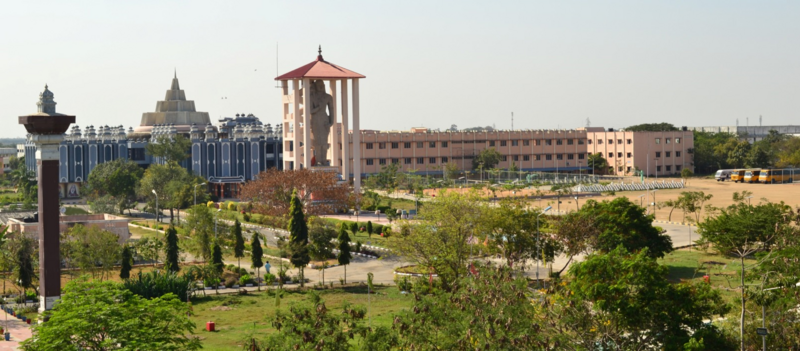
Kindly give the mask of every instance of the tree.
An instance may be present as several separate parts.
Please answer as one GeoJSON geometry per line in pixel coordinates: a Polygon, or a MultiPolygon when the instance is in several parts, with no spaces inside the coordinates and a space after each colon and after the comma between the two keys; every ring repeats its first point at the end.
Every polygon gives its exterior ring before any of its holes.
{"type": "Polygon", "coordinates": [[[690,178],[694,175],[692,171],[688,168],[683,168],[680,173],[681,177],[684,181],[684,182],[688,181],[688,178],[690,178]]]}
{"type": "Polygon", "coordinates": [[[155,189],[158,199],[159,211],[166,208],[170,209],[170,217],[174,220],[174,209],[179,208],[193,195],[191,190],[185,190],[192,187],[188,185],[196,183],[196,179],[188,173],[186,169],[174,164],[161,165],[157,164],[151,164],[145,172],[140,182],[136,193],[141,197],[147,199],[149,207],[155,208],[155,195],[151,192],[155,189]]]}
{"type": "Polygon", "coordinates": [[[220,274],[224,271],[224,266],[221,248],[218,242],[215,241],[212,252],[212,264],[218,272],[220,274]]]}
{"type": "Polygon", "coordinates": [[[373,226],[371,221],[368,221],[366,225],[366,230],[368,234],[368,237],[372,238],[371,237],[372,233],[373,235],[373,226]]]}
{"type": "Polygon", "coordinates": [[[461,171],[457,163],[453,162],[448,162],[444,167],[444,174],[446,178],[447,179],[452,180],[456,180],[461,171]]]}
{"type": "Polygon", "coordinates": [[[731,168],[727,162],[729,150],[727,146],[735,145],[728,142],[731,141],[737,141],[738,135],[731,133],[716,133],[697,131],[693,131],[694,143],[694,148],[689,150],[693,157],[695,172],[699,174],[707,174],[716,172],[717,169],[724,168],[731,168]]]}
{"type": "Polygon", "coordinates": [[[624,129],[625,131],[634,132],[648,132],[671,131],[678,131],[679,129],[672,124],[663,122],[661,123],[648,123],[630,126],[624,129]]]}
{"type": "Polygon", "coordinates": [[[344,281],[346,284],[346,268],[352,258],[350,246],[350,239],[345,223],[342,223],[339,232],[337,239],[338,243],[338,248],[339,252],[337,256],[338,263],[344,267],[344,281]]]}
{"type": "Polygon", "coordinates": [[[35,273],[33,265],[34,241],[25,235],[17,235],[13,243],[14,270],[14,279],[23,290],[23,293],[29,289],[33,288],[33,280],[35,276],[35,273]]]}
{"type": "Polygon", "coordinates": [[[139,165],[132,161],[123,159],[118,159],[111,162],[105,162],[98,165],[89,173],[88,180],[88,190],[92,198],[100,197],[108,195],[112,197],[118,208],[119,213],[123,213],[125,209],[131,209],[135,203],[136,189],[138,183],[143,176],[144,171],[139,165]]]}
{"type": "Polygon", "coordinates": [[[283,216],[289,213],[289,208],[292,198],[299,197],[307,214],[325,214],[343,210],[347,208],[348,203],[351,199],[351,193],[347,184],[339,182],[338,178],[331,172],[313,172],[307,169],[297,170],[279,170],[275,168],[271,168],[264,172],[260,173],[257,178],[245,184],[242,190],[240,199],[253,203],[255,213],[283,216]],[[312,204],[311,197],[313,193],[315,200],[312,204]]]}
{"type": "Polygon", "coordinates": [[[701,191],[691,191],[689,192],[681,192],[681,194],[677,200],[679,207],[686,213],[695,213],[695,222],[699,223],[704,203],[712,198],[714,194],[706,194],[701,191]]]}
{"type": "Polygon", "coordinates": [[[474,190],[465,195],[454,192],[440,191],[433,201],[427,203],[424,211],[417,216],[417,221],[408,224],[408,235],[396,235],[389,238],[387,243],[391,249],[399,255],[412,262],[423,267],[430,267],[437,273],[444,289],[451,289],[453,284],[466,273],[470,250],[470,237],[474,237],[481,241],[485,238],[478,229],[484,221],[484,205],[478,193],[474,190]]]}
{"type": "Polygon", "coordinates": [[[568,267],[574,257],[578,255],[590,253],[592,249],[598,246],[597,242],[601,233],[595,222],[596,219],[587,212],[583,211],[575,211],[562,216],[553,216],[549,218],[554,222],[555,232],[554,230],[555,239],[558,243],[559,251],[569,257],[567,262],[559,272],[559,275],[568,267]]]}
{"type": "Polygon", "coordinates": [[[333,241],[336,237],[336,231],[327,221],[316,219],[311,222],[309,230],[309,253],[312,258],[318,261],[323,261],[321,266],[322,274],[322,283],[325,284],[324,271],[327,264],[327,260],[333,255],[334,243],[333,241]]]}
{"type": "Polygon", "coordinates": [[[177,272],[180,270],[179,263],[179,249],[177,230],[171,225],[166,231],[166,259],[165,268],[172,272],[177,272]]]}
{"type": "Polygon", "coordinates": [[[718,315],[725,315],[729,309],[718,291],[706,284],[672,284],[668,281],[669,267],[658,264],[646,247],[637,253],[630,253],[621,246],[609,252],[592,254],[584,261],[573,264],[569,270],[569,279],[565,288],[559,292],[564,305],[583,304],[593,311],[584,322],[567,325],[575,334],[583,336],[582,340],[575,340],[584,345],[591,344],[604,349],[627,349],[635,345],[636,349],[646,349],[672,345],[682,345],[690,340],[689,330],[697,330],[703,326],[703,320],[718,315]]]}
{"type": "Polygon", "coordinates": [[[733,145],[726,147],[729,149],[728,154],[727,163],[735,168],[741,168],[745,166],[748,156],[751,150],[751,145],[748,141],[744,140],[732,140],[728,141],[733,145]]]}
{"type": "Polygon", "coordinates": [[[121,267],[120,271],[120,275],[119,275],[121,279],[128,279],[130,276],[130,272],[132,268],[133,259],[130,246],[124,245],[120,255],[121,267]]]}
{"type": "Polygon", "coordinates": [[[21,343],[23,350],[64,350],[68,351],[89,350],[165,350],[169,351],[184,350],[197,350],[201,348],[200,340],[192,335],[196,325],[188,318],[189,307],[172,294],[150,299],[143,298],[128,291],[121,284],[109,281],[100,282],[82,279],[68,282],[59,301],[49,315],[49,322],[33,325],[33,337],[21,343]]]}
{"type": "Polygon", "coordinates": [[[177,164],[189,157],[190,153],[191,141],[182,135],[178,134],[174,136],[160,136],[146,145],[146,152],[152,156],[162,159],[165,164],[173,163],[177,164]]]}
{"type": "Polygon", "coordinates": [[[741,290],[741,311],[740,321],[741,349],[744,350],[745,301],[745,269],[744,258],[758,251],[769,251],[774,244],[792,232],[791,225],[791,208],[783,203],[767,203],[754,206],[740,202],[721,210],[719,215],[708,219],[698,224],[698,231],[701,235],[703,241],[714,245],[715,249],[722,253],[735,255],[739,259],[742,267],[740,276],[741,290]]]}
{"type": "Polygon", "coordinates": [[[186,227],[190,232],[192,236],[193,242],[191,249],[194,254],[201,257],[207,261],[211,256],[211,246],[212,236],[214,229],[214,218],[212,212],[207,206],[201,204],[192,207],[186,219],[186,227]]]}
{"type": "MultiPolygon", "coordinates": [[[[546,260],[552,262],[556,243],[547,235],[538,235],[536,219],[537,213],[528,211],[524,202],[516,199],[503,199],[494,207],[485,208],[485,222],[481,223],[483,227],[480,231],[492,233],[489,242],[493,248],[500,252],[509,267],[513,267],[517,264],[530,259],[537,260],[546,260]],[[541,256],[544,251],[545,257],[541,256]]],[[[470,242],[478,240],[473,237],[470,242]]]]}
{"type": "Polygon", "coordinates": [[[288,224],[288,230],[290,234],[289,250],[291,254],[290,259],[291,263],[300,270],[301,287],[304,287],[304,267],[310,262],[310,258],[308,250],[308,226],[303,211],[303,205],[297,196],[297,191],[295,190],[291,199],[291,203],[289,211],[290,218],[288,224]]]}
{"type": "MultiPolygon", "coordinates": [[[[263,267],[263,252],[261,244],[259,237],[259,233],[256,232],[252,233],[251,252],[251,259],[252,267],[255,267],[257,270],[257,276],[260,277],[260,268],[263,267]]],[[[260,291],[260,284],[257,285],[260,291]]]]}
{"type": "Polygon", "coordinates": [[[608,167],[608,163],[601,153],[597,153],[588,155],[587,160],[587,165],[593,170],[594,174],[603,174],[607,171],[608,167]]]}
{"type": "Polygon", "coordinates": [[[241,258],[244,257],[245,242],[242,233],[241,223],[239,222],[237,217],[235,221],[234,225],[231,229],[232,234],[234,238],[234,257],[237,257],[239,269],[241,269],[241,258]]]}
{"type": "Polygon", "coordinates": [[[498,151],[493,148],[483,149],[473,160],[472,163],[472,169],[489,169],[493,168],[501,161],[502,155],[498,151]]]}
{"type": "Polygon", "coordinates": [[[620,197],[610,201],[598,202],[594,200],[588,200],[580,210],[583,215],[593,218],[595,227],[599,232],[594,249],[603,252],[609,252],[622,244],[629,252],[637,252],[642,249],[648,248],[648,254],[655,258],[660,258],[672,251],[672,243],[669,236],[661,233],[652,225],[653,217],[645,214],[645,209],[633,203],[627,197],[620,197]]]}
{"type": "Polygon", "coordinates": [[[119,259],[121,247],[118,235],[100,228],[94,225],[88,227],[78,224],[68,230],[67,234],[67,238],[75,244],[74,258],[80,268],[85,271],[90,270],[94,278],[98,272],[101,280],[106,278],[106,274],[112,269],[119,259]],[[95,268],[100,265],[99,273],[95,268]]]}

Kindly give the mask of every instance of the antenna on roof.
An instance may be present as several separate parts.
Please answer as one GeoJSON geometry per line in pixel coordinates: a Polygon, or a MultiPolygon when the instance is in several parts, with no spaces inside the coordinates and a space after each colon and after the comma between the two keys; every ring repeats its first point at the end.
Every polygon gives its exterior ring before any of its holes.
{"type": "MultiPolygon", "coordinates": [[[[279,75],[278,58],[278,50],[279,50],[278,46],[278,42],[276,42],[276,76],[277,78],[280,74],[279,75]]],[[[282,87],[276,80],[276,84],[275,88],[282,88],[282,87]]]]}
{"type": "Polygon", "coordinates": [[[514,114],[512,110],[511,115],[511,131],[515,130],[514,129],[514,114]]]}

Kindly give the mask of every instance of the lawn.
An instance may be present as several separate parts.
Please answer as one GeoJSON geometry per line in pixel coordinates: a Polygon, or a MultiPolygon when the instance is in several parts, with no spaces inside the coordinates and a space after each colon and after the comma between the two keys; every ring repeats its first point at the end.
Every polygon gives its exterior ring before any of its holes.
{"type": "Polygon", "coordinates": [[[70,215],[85,215],[90,213],[81,208],[77,207],[70,207],[68,206],[64,208],[66,209],[65,214],[65,215],[69,216],[70,215]]]}
{"type": "MultiPolygon", "coordinates": [[[[195,334],[201,337],[205,350],[233,350],[241,348],[240,341],[251,333],[261,338],[275,330],[271,325],[271,320],[278,309],[288,313],[290,306],[306,302],[306,293],[287,290],[277,308],[273,291],[238,296],[230,295],[212,295],[193,299],[193,314],[191,319],[197,326],[195,334]],[[216,323],[216,332],[205,332],[205,325],[209,320],[216,323]]],[[[391,326],[393,314],[411,306],[414,297],[400,294],[396,287],[376,287],[377,294],[372,295],[370,315],[374,326],[391,326]]],[[[348,286],[348,287],[318,291],[331,313],[338,313],[344,302],[367,305],[366,286],[348,286]]]]}
{"type": "MultiPolygon", "coordinates": [[[[739,282],[741,270],[740,261],[737,257],[721,255],[712,252],[708,252],[695,248],[689,250],[688,248],[674,251],[658,261],[669,267],[669,280],[675,283],[686,281],[702,282],[704,276],[708,275],[712,286],[720,290],[725,299],[730,302],[740,298],[738,291],[733,289],[741,284],[739,282]]],[[[745,265],[750,266],[755,263],[755,260],[745,259],[745,265]]]]}

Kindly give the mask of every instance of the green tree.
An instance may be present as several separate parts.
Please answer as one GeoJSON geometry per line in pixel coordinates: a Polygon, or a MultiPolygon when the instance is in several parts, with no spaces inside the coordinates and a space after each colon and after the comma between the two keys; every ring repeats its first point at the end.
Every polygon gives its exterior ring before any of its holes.
{"type": "Polygon", "coordinates": [[[212,253],[212,264],[215,268],[220,274],[222,273],[224,269],[224,265],[222,255],[222,251],[220,246],[218,242],[215,242],[213,246],[212,253]]]}
{"type": "MultiPolygon", "coordinates": [[[[263,259],[263,251],[259,237],[259,233],[255,232],[256,233],[252,233],[251,252],[251,259],[252,267],[255,267],[257,270],[257,277],[260,277],[260,268],[264,266],[263,259]]],[[[259,286],[259,291],[260,289],[260,283],[259,286]]]]}
{"type": "Polygon", "coordinates": [[[596,240],[594,249],[603,252],[610,252],[620,245],[624,246],[627,251],[634,252],[647,248],[650,257],[659,258],[672,251],[672,242],[669,236],[661,233],[652,225],[653,217],[645,214],[645,209],[633,203],[627,197],[620,197],[610,201],[598,202],[594,200],[588,200],[581,208],[579,212],[594,219],[594,225],[598,229],[599,235],[596,240]]]}
{"type": "Polygon", "coordinates": [[[372,233],[373,235],[373,225],[371,221],[368,221],[366,225],[366,230],[368,234],[368,237],[372,238],[371,237],[372,233]]]}
{"type": "Polygon", "coordinates": [[[146,299],[132,293],[119,284],[111,281],[101,282],[80,279],[68,283],[65,287],[59,303],[51,310],[49,322],[33,325],[33,337],[22,343],[22,350],[62,350],[67,351],[90,350],[123,350],[127,351],[144,350],[197,350],[202,347],[198,338],[192,335],[195,328],[194,324],[188,317],[189,307],[171,294],[151,299],[146,299]]]}
{"type": "Polygon", "coordinates": [[[185,225],[192,235],[193,244],[190,250],[197,256],[201,256],[206,262],[211,256],[211,243],[214,230],[214,218],[210,208],[201,204],[192,207],[186,219],[185,225]]]}
{"type": "Polygon", "coordinates": [[[130,276],[130,272],[132,268],[133,259],[130,246],[124,245],[120,255],[121,267],[119,275],[121,279],[128,279],[130,276]]]}
{"type": "Polygon", "coordinates": [[[344,267],[344,281],[346,284],[346,271],[347,265],[349,265],[352,258],[350,244],[350,240],[345,223],[342,223],[339,232],[337,239],[338,243],[338,249],[339,251],[337,257],[338,263],[344,267]]]}
{"type": "MultiPolygon", "coordinates": [[[[555,241],[551,240],[549,235],[537,235],[536,213],[528,210],[525,202],[513,199],[502,199],[496,207],[486,208],[484,227],[481,231],[492,233],[490,240],[491,246],[501,254],[509,267],[513,267],[517,264],[528,260],[553,261],[554,255],[558,245],[555,241]]],[[[471,243],[478,239],[472,238],[471,243]]]]}
{"type": "Polygon", "coordinates": [[[171,225],[166,231],[166,259],[165,268],[172,272],[177,272],[180,270],[179,261],[179,241],[176,229],[171,225]]]}
{"type": "Polygon", "coordinates": [[[751,149],[751,145],[748,141],[744,140],[735,140],[731,139],[730,142],[733,145],[726,147],[729,149],[728,154],[727,163],[731,166],[735,168],[741,168],[745,166],[747,159],[751,149]]]}
{"type": "Polygon", "coordinates": [[[316,219],[311,222],[311,226],[309,228],[309,243],[308,248],[310,256],[317,261],[323,261],[321,266],[322,274],[322,283],[325,283],[324,269],[328,259],[333,255],[333,251],[335,244],[333,241],[336,237],[336,230],[326,221],[316,219]]]}
{"type": "Polygon", "coordinates": [[[74,257],[80,268],[85,271],[91,271],[92,276],[96,277],[98,273],[101,280],[106,278],[106,276],[118,261],[121,249],[118,235],[108,231],[103,230],[98,227],[93,225],[88,227],[78,224],[68,230],[67,236],[75,245],[74,257]],[[100,266],[99,272],[95,267],[100,266]]]}
{"type": "Polygon", "coordinates": [[[308,226],[303,211],[303,207],[301,202],[294,189],[290,207],[289,214],[290,218],[288,224],[288,230],[290,234],[289,250],[291,254],[290,259],[291,263],[300,270],[301,287],[304,287],[304,267],[310,262],[310,258],[308,248],[308,226]]]}
{"type": "Polygon", "coordinates": [[[578,341],[584,345],[589,344],[604,348],[628,348],[622,345],[636,345],[636,349],[670,346],[666,349],[678,350],[673,345],[682,345],[690,340],[689,330],[696,330],[702,327],[705,319],[710,319],[716,315],[725,315],[729,309],[718,291],[706,284],[672,284],[668,281],[669,267],[658,264],[646,248],[632,255],[621,246],[605,254],[592,254],[584,261],[573,264],[569,270],[569,280],[565,289],[560,292],[565,304],[584,304],[594,311],[590,320],[575,325],[573,331],[586,338],[578,341]]]}
{"type": "Polygon", "coordinates": [[[231,229],[232,234],[234,239],[234,257],[237,257],[239,269],[241,269],[241,258],[244,257],[245,242],[242,233],[241,223],[239,222],[237,217],[235,221],[234,225],[231,229]]]}
{"type": "Polygon", "coordinates": [[[14,256],[14,279],[23,290],[23,293],[29,289],[33,288],[33,281],[35,274],[33,262],[34,246],[34,241],[25,235],[17,235],[13,244],[14,256]]]}
{"type": "Polygon", "coordinates": [[[680,173],[681,177],[685,182],[689,180],[687,179],[690,178],[694,175],[690,168],[683,168],[680,173]]]}
{"type": "Polygon", "coordinates": [[[158,198],[159,210],[170,209],[170,218],[174,220],[174,210],[182,207],[192,201],[193,195],[193,188],[190,184],[198,183],[196,177],[189,174],[187,170],[175,164],[170,163],[166,165],[154,164],[150,165],[144,174],[137,189],[137,194],[141,197],[147,199],[147,203],[150,208],[155,208],[156,205],[155,200],[156,195],[152,193],[154,189],[158,198]]]}
{"type": "Polygon", "coordinates": [[[484,169],[484,170],[493,168],[501,161],[502,155],[498,151],[493,148],[483,149],[473,160],[472,163],[472,169],[484,169]]]}
{"type": "Polygon", "coordinates": [[[466,194],[441,191],[434,200],[427,203],[424,211],[417,216],[417,221],[408,224],[408,235],[396,235],[389,238],[387,243],[397,254],[414,263],[426,268],[432,268],[438,275],[443,287],[449,290],[461,276],[466,274],[470,250],[470,237],[474,237],[481,242],[486,237],[477,229],[484,221],[484,204],[480,199],[480,195],[474,190],[466,194]]]}
{"type": "Polygon", "coordinates": [[[729,150],[726,146],[736,145],[728,142],[732,140],[735,142],[738,138],[737,134],[727,133],[716,133],[697,131],[693,131],[694,143],[694,148],[687,150],[693,157],[695,172],[699,174],[710,174],[721,168],[731,168],[727,162],[729,150]]]}
{"type": "Polygon", "coordinates": [[[190,153],[191,141],[182,135],[178,134],[174,136],[160,136],[156,138],[155,142],[148,143],[146,147],[146,152],[152,156],[162,159],[165,163],[179,163],[188,158],[190,153]]]}
{"type": "Polygon", "coordinates": [[[89,173],[88,180],[88,191],[93,195],[90,197],[100,197],[106,195],[113,197],[119,212],[123,213],[125,209],[131,209],[135,204],[136,188],[144,173],[143,169],[133,161],[121,159],[118,159],[111,162],[105,162],[98,165],[89,173]]]}
{"type": "Polygon", "coordinates": [[[588,155],[587,160],[587,166],[591,168],[595,174],[604,174],[607,170],[609,166],[608,162],[603,157],[601,153],[596,153],[588,155]]]}
{"type": "Polygon", "coordinates": [[[648,123],[635,125],[625,128],[625,131],[634,132],[648,132],[671,131],[678,131],[679,129],[672,124],[663,122],[661,123],[648,123]]]}

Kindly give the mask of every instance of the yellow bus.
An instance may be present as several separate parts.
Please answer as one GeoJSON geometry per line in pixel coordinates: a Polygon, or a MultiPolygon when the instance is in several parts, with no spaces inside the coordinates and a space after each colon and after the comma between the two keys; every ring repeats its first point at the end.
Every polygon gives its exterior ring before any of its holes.
{"type": "Polygon", "coordinates": [[[735,183],[739,182],[743,182],[744,180],[745,172],[748,170],[742,169],[734,169],[731,174],[730,180],[735,183]]]}
{"type": "Polygon", "coordinates": [[[796,169],[765,169],[760,171],[759,178],[759,182],[764,184],[785,183],[792,183],[795,175],[800,170],[796,169]]]}
{"type": "Polygon", "coordinates": [[[744,175],[743,182],[748,183],[752,183],[757,182],[759,181],[760,169],[752,169],[750,170],[746,170],[744,175]]]}

